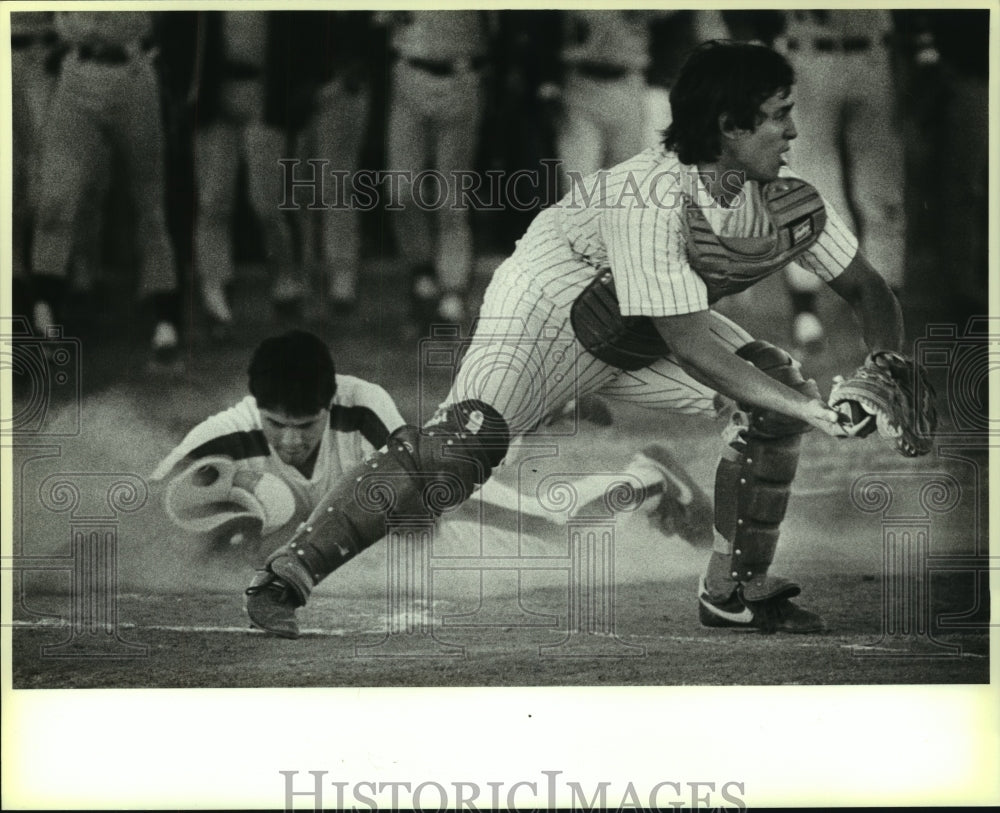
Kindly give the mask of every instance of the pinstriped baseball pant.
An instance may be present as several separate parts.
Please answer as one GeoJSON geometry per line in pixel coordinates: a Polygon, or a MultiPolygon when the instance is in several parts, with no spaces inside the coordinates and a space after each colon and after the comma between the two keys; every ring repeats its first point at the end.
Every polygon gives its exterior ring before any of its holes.
{"type": "MultiPolygon", "coordinates": [[[[720,405],[714,390],[696,381],[668,357],[638,371],[625,371],[596,359],[577,341],[570,319],[571,300],[555,301],[529,282],[526,270],[510,259],[498,269],[486,293],[476,329],[442,409],[465,400],[480,400],[493,406],[507,421],[512,439],[532,431],[571,400],[593,392],[609,398],[685,414],[717,415],[720,405]]],[[[731,320],[713,311],[714,334],[723,343],[734,351],[753,341],[753,337],[731,320]]]]}

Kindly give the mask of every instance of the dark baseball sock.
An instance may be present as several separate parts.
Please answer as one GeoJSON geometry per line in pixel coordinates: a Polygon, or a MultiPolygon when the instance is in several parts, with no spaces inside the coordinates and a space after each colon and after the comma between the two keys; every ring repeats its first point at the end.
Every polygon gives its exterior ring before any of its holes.
{"type": "Polygon", "coordinates": [[[30,278],[31,292],[36,301],[46,301],[56,312],[60,311],[66,296],[68,285],[66,278],[47,274],[33,274],[30,278]]]}
{"type": "Polygon", "coordinates": [[[155,323],[168,322],[179,328],[180,320],[180,298],[177,291],[164,291],[153,293],[150,298],[155,323]]]}
{"type": "Polygon", "coordinates": [[[416,299],[436,298],[438,294],[437,287],[438,289],[437,275],[433,264],[429,262],[422,262],[412,266],[410,271],[411,283],[411,293],[416,299]],[[435,292],[429,296],[427,295],[432,288],[435,292]]]}
{"type": "Polygon", "coordinates": [[[11,281],[12,309],[12,313],[15,317],[27,315],[30,311],[31,298],[28,289],[28,285],[24,278],[20,277],[13,277],[11,281]]]}
{"type": "Polygon", "coordinates": [[[816,302],[816,294],[812,292],[789,291],[792,308],[794,314],[807,313],[817,313],[816,302]]]}
{"type": "Polygon", "coordinates": [[[714,601],[722,602],[730,597],[739,583],[732,575],[732,554],[723,554],[713,550],[705,575],[706,587],[710,598],[714,601]]]}

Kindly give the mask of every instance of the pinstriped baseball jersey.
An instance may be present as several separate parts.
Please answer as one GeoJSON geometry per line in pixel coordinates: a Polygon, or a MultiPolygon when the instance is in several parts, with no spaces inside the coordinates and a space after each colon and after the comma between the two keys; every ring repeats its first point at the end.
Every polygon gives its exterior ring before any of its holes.
{"type": "MultiPolygon", "coordinates": [[[[654,147],[615,167],[575,182],[561,202],[537,215],[510,258],[498,268],[486,293],[475,332],[444,406],[475,398],[493,406],[505,417],[514,437],[534,430],[570,400],[595,391],[612,398],[688,414],[714,415],[721,405],[713,390],[692,378],[668,356],[640,369],[624,371],[589,354],[578,341],[569,316],[574,302],[599,271],[612,268],[623,315],[668,316],[708,309],[709,299],[706,284],[691,266],[682,221],[685,197],[696,202],[716,235],[728,239],[765,238],[773,227],[755,183],[747,183],[741,205],[724,209],[714,203],[704,183],[672,154],[654,147]]],[[[823,279],[833,279],[847,267],[856,252],[857,242],[834,211],[825,206],[826,222],[814,243],[796,259],[800,265],[823,279]]],[[[734,352],[754,339],[747,331],[712,310],[714,336],[734,352]]]]}
{"type": "Polygon", "coordinates": [[[320,446],[312,476],[307,478],[293,466],[286,464],[270,449],[263,433],[261,416],[254,397],[248,396],[231,408],[210,417],[192,429],[182,441],[157,467],[152,476],[155,481],[170,477],[181,464],[211,455],[227,455],[256,471],[269,472],[279,477],[289,486],[296,498],[297,510],[309,514],[322,496],[334,486],[341,475],[384,444],[389,434],[402,426],[404,422],[393,400],[381,386],[351,376],[336,375],[337,389],[330,406],[330,422],[320,441],[320,446]]]}
{"type": "MultiPolygon", "coordinates": [[[[512,259],[531,268],[537,291],[556,303],[566,304],[594,277],[595,269],[612,268],[623,316],[670,316],[707,309],[710,300],[705,284],[691,266],[682,225],[685,198],[696,202],[715,234],[723,238],[764,237],[770,224],[757,182],[747,182],[736,206],[727,209],[714,201],[695,168],[681,164],[675,156],[659,147],[647,149],[628,161],[575,182],[563,200],[538,216],[521,240],[512,259]]],[[[795,261],[822,279],[831,280],[847,268],[857,249],[857,241],[834,210],[826,205],[826,224],[815,243],[795,261]]]]}

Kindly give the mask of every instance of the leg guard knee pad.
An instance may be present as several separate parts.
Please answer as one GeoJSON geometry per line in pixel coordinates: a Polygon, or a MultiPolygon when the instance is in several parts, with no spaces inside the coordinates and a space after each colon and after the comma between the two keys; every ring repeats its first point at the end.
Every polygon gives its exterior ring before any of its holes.
{"type": "MultiPolygon", "coordinates": [[[[773,411],[752,406],[740,405],[747,412],[748,426],[732,445],[732,451],[721,459],[717,468],[715,489],[716,529],[731,545],[729,577],[735,582],[744,582],[749,592],[767,593],[764,578],[773,559],[779,536],[779,526],[785,515],[798,462],[801,436],[809,427],[803,422],[773,411]]],[[[743,347],[737,353],[780,382],[807,395],[819,397],[815,382],[802,376],[798,363],[784,351],[766,342],[757,341],[743,347]]]]}
{"type": "Polygon", "coordinates": [[[355,468],[345,473],[288,542],[268,557],[265,568],[289,583],[304,603],[316,583],[384,536],[390,523],[430,521],[464,502],[507,453],[510,438],[504,420],[494,409],[478,402],[463,402],[446,410],[445,417],[422,430],[406,425],[392,434],[385,447],[355,468]]]}

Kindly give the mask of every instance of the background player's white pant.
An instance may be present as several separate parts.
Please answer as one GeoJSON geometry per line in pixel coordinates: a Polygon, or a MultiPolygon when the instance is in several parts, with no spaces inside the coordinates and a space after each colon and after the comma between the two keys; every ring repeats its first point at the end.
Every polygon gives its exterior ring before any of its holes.
{"type": "MultiPolygon", "coordinates": [[[[622,162],[648,146],[645,130],[646,124],[647,87],[641,73],[633,72],[619,79],[603,80],[590,78],[571,73],[566,82],[564,93],[564,118],[558,137],[558,150],[564,171],[576,171],[586,176],[596,171],[622,162]]],[[[564,191],[568,188],[564,179],[564,191]]]]}
{"type": "Polygon", "coordinates": [[[197,188],[198,212],[194,235],[196,269],[201,279],[224,285],[232,279],[234,272],[232,228],[237,204],[238,174],[241,163],[246,166],[247,198],[264,234],[264,245],[268,260],[276,272],[288,272],[294,261],[291,233],[283,211],[276,208],[283,199],[282,175],[277,161],[285,155],[285,133],[280,129],[262,123],[264,90],[261,82],[255,80],[227,81],[223,86],[224,115],[217,121],[199,130],[195,138],[195,172],[197,188]]]}
{"type": "Polygon", "coordinates": [[[26,254],[29,242],[27,232],[30,227],[38,195],[39,147],[44,131],[44,122],[55,81],[44,70],[45,53],[41,45],[12,49],[11,60],[12,108],[11,122],[13,179],[13,200],[18,202],[11,208],[14,225],[12,239],[12,272],[16,277],[27,273],[29,263],[26,254]]]}
{"type": "MultiPolygon", "coordinates": [[[[799,136],[792,142],[791,169],[811,182],[860,238],[862,251],[891,286],[899,288],[903,285],[905,247],[903,147],[897,127],[889,50],[879,41],[862,51],[817,51],[807,42],[786,54],[796,73],[796,102],[794,114],[799,136]]],[[[811,281],[803,282],[809,275],[790,273],[789,278],[797,290],[816,290],[811,281]]]]}
{"type": "MultiPolygon", "coordinates": [[[[349,87],[343,78],[337,78],[324,85],[317,93],[315,115],[303,135],[298,156],[304,160],[314,158],[328,161],[327,170],[349,174],[345,182],[338,179],[337,184],[346,182],[348,187],[336,190],[340,200],[329,200],[330,207],[318,212],[304,211],[311,223],[320,221],[319,255],[327,277],[328,292],[335,301],[349,302],[355,299],[361,250],[361,208],[351,202],[353,176],[361,168],[361,155],[370,106],[370,87],[365,83],[349,87]]],[[[315,246],[311,230],[306,230],[307,257],[315,246]]]]}
{"type": "Polygon", "coordinates": [[[141,256],[141,272],[138,287],[140,297],[155,293],[175,290],[177,282],[173,248],[167,229],[165,206],[164,135],[160,111],[160,91],[152,57],[139,53],[126,63],[110,65],[82,60],[73,52],[63,60],[60,77],[49,106],[42,139],[38,209],[33,256],[34,273],[62,277],[66,276],[79,213],[88,209],[87,195],[95,188],[95,178],[106,172],[110,154],[123,163],[136,219],[136,245],[141,256]]]}
{"type": "Polygon", "coordinates": [[[460,290],[467,286],[473,263],[473,244],[468,207],[457,208],[457,185],[452,181],[453,173],[474,171],[483,99],[480,75],[476,70],[461,70],[449,75],[434,75],[400,59],[394,67],[387,153],[390,170],[408,173],[411,179],[423,170],[435,169],[451,182],[447,201],[439,205],[436,183],[430,178],[416,190],[407,182],[400,183],[400,211],[391,213],[400,253],[411,264],[432,262],[443,288],[460,290]],[[420,206],[420,194],[429,206],[420,206]],[[415,201],[412,197],[414,190],[419,194],[415,201]]]}
{"type": "Polygon", "coordinates": [[[645,108],[644,141],[642,148],[659,145],[663,139],[663,132],[670,125],[672,118],[669,97],[669,92],[667,88],[650,85],[645,92],[645,108]]]}

